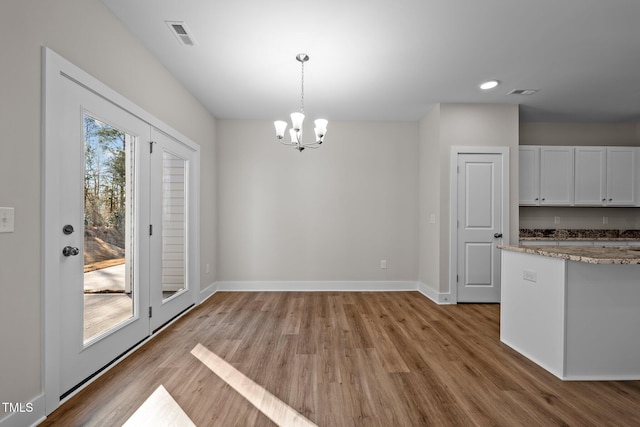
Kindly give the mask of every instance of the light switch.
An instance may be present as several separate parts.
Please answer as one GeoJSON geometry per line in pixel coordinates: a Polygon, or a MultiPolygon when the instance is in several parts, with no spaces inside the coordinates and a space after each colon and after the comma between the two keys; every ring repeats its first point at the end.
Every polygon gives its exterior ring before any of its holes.
{"type": "Polygon", "coordinates": [[[0,233],[10,233],[14,232],[14,208],[0,207],[0,233]]]}

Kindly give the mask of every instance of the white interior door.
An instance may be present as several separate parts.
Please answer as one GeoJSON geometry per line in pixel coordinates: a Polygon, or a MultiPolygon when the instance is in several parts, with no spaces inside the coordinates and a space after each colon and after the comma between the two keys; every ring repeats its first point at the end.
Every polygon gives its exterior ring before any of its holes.
{"type": "MultiPolygon", "coordinates": [[[[147,312],[149,301],[149,239],[145,232],[149,216],[149,164],[148,143],[150,135],[149,125],[65,76],[59,76],[62,80],[59,103],[54,116],[59,132],[58,137],[48,141],[54,144],[60,167],[57,179],[47,184],[47,190],[58,194],[57,212],[58,224],[52,225],[58,234],[57,257],[59,264],[58,278],[60,311],[60,393],[63,397],[88,378],[149,335],[149,318],[147,312]]],[[[49,166],[55,160],[47,159],[49,166]]]]}
{"type": "Polygon", "coordinates": [[[193,255],[198,249],[198,241],[193,224],[197,224],[197,215],[196,180],[198,169],[197,157],[194,150],[162,132],[152,127],[152,142],[151,167],[152,171],[151,194],[152,217],[151,290],[150,300],[152,313],[151,320],[151,329],[155,330],[182,312],[195,303],[196,293],[193,286],[197,276],[197,267],[193,255]]]}
{"type": "Polygon", "coordinates": [[[496,246],[501,242],[503,230],[503,207],[505,196],[503,189],[503,154],[461,153],[457,157],[457,302],[500,302],[500,251],[496,246]]]}

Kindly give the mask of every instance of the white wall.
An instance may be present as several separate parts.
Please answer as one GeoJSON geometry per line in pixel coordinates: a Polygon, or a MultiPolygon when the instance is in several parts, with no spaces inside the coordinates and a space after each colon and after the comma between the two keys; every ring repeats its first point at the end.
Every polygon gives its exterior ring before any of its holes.
{"type": "Polygon", "coordinates": [[[640,208],[572,207],[520,207],[520,228],[527,229],[604,229],[617,230],[640,229],[640,208]],[[560,218],[560,223],[556,225],[554,221],[555,217],[560,218]],[[608,224],[603,224],[603,217],[607,218],[608,224]]]}
{"type": "MultiPolygon", "coordinates": [[[[520,145],[527,145],[606,146],[640,146],[640,124],[636,123],[522,123],[520,127],[520,145]]],[[[573,207],[569,208],[555,207],[519,207],[520,228],[567,229],[640,229],[640,208],[595,208],[573,207]],[[554,217],[560,217],[560,224],[555,224],[554,217]],[[603,217],[608,217],[608,224],[603,224],[603,217]]]]}
{"type": "Polygon", "coordinates": [[[420,167],[419,200],[420,209],[419,214],[419,282],[424,284],[436,290],[440,290],[440,239],[441,233],[447,233],[441,229],[440,176],[440,104],[437,104],[420,122],[420,142],[419,147],[420,167]],[[430,221],[433,215],[434,223],[430,221]]]}
{"type": "MultiPolygon", "coordinates": [[[[325,142],[321,148],[301,152],[279,144],[275,138],[272,122],[220,120],[218,124],[217,145],[219,245],[217,280],[225,281],[416,281],[418,273],[418,123],[330,122],[325,142]],[[379,268],[382,258],[389,262],[386,270],[379,268]]],[[[308,137],[313,132],[305,129],[308,137]]]]}
{"type": "MultiPolygon", "coordinates": [[[[42,347],[41,254],[41,50],[43,45],[49,47],[191,139],[201,145],[202,227],[202,266],[215,261],[215,197],[214,162],[215,120],[124,27],[98,0],[0,1],[0,49],[3,59],[0,69],[0,127],[2,131],[0,162],[0,206],[15,207],[15,233],[0,235],[0,375],[0,402],[28,402],[42,392],[41,375],[42,347]]],[[[214,283],[214,275],[201,272],[203,285],[214,283]]],[[[4,407],[0,405],[0,420],[4,415],[4,407]]]]}
{"type": "Polygon", "coordinates": [[[439,104],[439,111],[429,113],[421,122],[420,150],[425,156],[424,163],[437,168],[439,177],[437,181],[429,182],[425,174],[421,180],[420,195],[422,207],[431,207],[433,211],[438,208],[437,219],[439,225],[437,229],[428,225],[420,228],[420,241],[430,250],[424,253],[439,253],[439,272],[437,276],[428,270],[431,266],[430,260],[423,260],[421,252],[421,266],[428,269],[420,272],[420,281],[437,292],[444,293],[449,292],[449,253],[450,227],[449,223],[450,209],[450,167],[451,146],[491,146],[510,147],[510,172],[508,178],[510,182],[510,233],[513,241],[517,240],[518,230],[518,131],[519,124],[517,104],[439,104]],[[439,155],[439,164],[429,163],[428,157],[439,155]],[[438,283],[427,282],[437,277],[438,283]]]}
{"type": "Polygon", "coordinates": [[[607,146],[640,146],[640,124],[636,123],[522,123],[520,127],[520,145],[530,145],[607,146]]]}

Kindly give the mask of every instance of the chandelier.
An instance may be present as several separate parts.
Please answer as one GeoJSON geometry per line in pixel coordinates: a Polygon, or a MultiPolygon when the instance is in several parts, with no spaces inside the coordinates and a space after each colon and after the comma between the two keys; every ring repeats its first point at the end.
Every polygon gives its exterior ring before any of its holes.
{"type": "Polygon", "coordinates": [[[291,142],[284,141],[285,131],[287,127],[287,122],[279,120],[274,122],[276,132],[276,136],[281,143],[285,145],[292,146],[301,152],[306,148],[318,148],[323,142],[327,127],[328,121],[324,119],[317,119],[314,121],[315,141],[306,143],[302,142],[303,134],[304,108],[304,64],[309,60],[309,56],[305,53],[301,53],[296,56],[296,60],[301,63],[301,107],[300,112],[295,112],[290,115],[292,124],[292,128],[289,131],[291,142]]]}

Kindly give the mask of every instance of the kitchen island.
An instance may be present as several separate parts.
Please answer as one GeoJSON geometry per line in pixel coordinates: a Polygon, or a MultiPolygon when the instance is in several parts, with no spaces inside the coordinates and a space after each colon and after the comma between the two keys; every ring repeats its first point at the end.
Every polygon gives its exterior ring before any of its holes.
{"type": "Polygon", "coordinates": [[[584,246],[501,246],[501,311],[500,340],[563,380],[640,380],[640,247],[584,246]]]}

